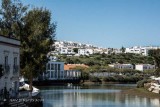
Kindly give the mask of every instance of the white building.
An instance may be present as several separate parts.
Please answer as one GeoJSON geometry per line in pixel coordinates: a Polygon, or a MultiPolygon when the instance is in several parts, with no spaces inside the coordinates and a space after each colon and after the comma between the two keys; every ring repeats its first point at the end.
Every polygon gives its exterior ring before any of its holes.
{"type": "Polygon", "coordinates": [[[93,49],[78,49],[78,55],[89,55],[93,54],[93,49]]]}
{"type": "Polygon", "coordinates": [[[60,54],[73,55],[75,54],[73,50],[73,48],[69,47],[61,47],[60,50],[60,54]]]}
{"type": "Polygon", "coordinates": [[[140,65],[136,65],[135,68],[135,69],[140,71],[149,70],[154,70],[155,69],[155,65],[147,64],[138,64],[140,65]]]}
{"type": "Polygon", "coordinates": [[[57,60],[54,56],[50,56],[50,60],[47,64],[46,71],[47,72],[43,73],[43,79],[52,80],[60,80],[71,79],[75,79],[80,77],[81,76],[81,72],[77,70],[64,70],[64,62],[59,62],[55,61],[57,60]]]}
{"type": "Polygon", "coordinates": [[[43,74],[44,78],[44,79],[55,80],[60,79],[64,79],[64,62],[56,62],[56,58],[52,56],[50,56],[50,61],[47,63],[46,68],[46,72],[43,74]]]}
{"type": "Polygon", "coordinates": [[[110,67],[121,69],[133,69],[135,67],[131,64],[109,64],[110,67]]]}
{"type": "Polygon", "coordinates": [[[152,49],[158,49],[160,47],[147,46],[148,47],[135,46],[134,47],[128,48],[125,49],[125,53],[131,53],[140,54],[146,56],[148,55],[148,51],[152,49]]]}
{"type": "Polygon", "coordinates": [[[81,77],[81,71],[77,70],[65,70],[64,74],[65,72],[64,79],[76,79],[80,77],[81,77]]]}
{"type": "Polygon", "coordinates": [[[2,68],[3,69],[1,73],[0,78],[0,90],[4,89],[5,86],[8,92],[9,90],[9,93],[13,96],[15,96],[18,91],[19,87],[19,72],[20,68],[19,70],[20,60],[20,41],[14,38],[7,37],[3,36],[0,35],[0,65],[2,68]]]}

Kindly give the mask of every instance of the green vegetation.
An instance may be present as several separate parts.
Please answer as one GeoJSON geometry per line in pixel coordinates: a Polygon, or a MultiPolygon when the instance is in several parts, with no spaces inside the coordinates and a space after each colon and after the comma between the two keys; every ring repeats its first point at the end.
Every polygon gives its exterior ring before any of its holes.
{"type": "Polygon", "coordinates": [[[160,76],[160,49],[156,49],[158,50],[150,50],[149,52],[149,56],[153,57],[154,59],[155,64],[157,68],[155,72],[156,77],[157,76],[160,76]]]}
{"type": "Polygon", "coordinates": [[[103,78],[103,81],[106,82],[116,82],[129,83],[135,83],[142,79],[143,79],[143,77],[139,75],[140,76],[132,75],[113,75],[115,76],[111,76],[103,78]]]}
{"type": "Polygon", "coordinates": [[[91,82],[101,82],[100,78],[94,76],[90,76],[89,79],[91,82]]]}
{"type": "Polygon", "coordinates": [[[99,65],[102,66],[106,66],[108,64],[116,63],[116,62],[124,64],[122,63],[129,63],[134,64],[143,63],[154,64],[154,58],[150,56],[144,56],[136,54],[126,53],[127,54],[123,53],[122,53],[120,54],[112,54],[108,55],[104,54],[95,54],[88,56],[70,56],[62,55],[58,56],[61,61],[63,61],[68,64],[70,63],[71,64],[81,64],[81,63],[85,64],[89,66],[99,65]]]}
{"type": "Polygon", "coordinates": [[[144,78],[148,78],[155,73],[153,70],[147,70],[142,72],[137,70],[131,69],[119,69],[113,68],[108,66],[108,64],[117,63],[115,62],[122,63],[130,63],[134,65],[136,64],[143,63],[154,64],[154,58],[151,56],[144,56],[136,54],[132,54],[128,53],[127,54],[123,53],[119,54],[112,54],[108,55],[104,54],[95,54],[88,56],[70,56],[62,55],[58,56],[61,61],[63,61],[68,64],[84,64],[88,65],[88,68],[79,67],[73,68],[82,71],[82,79],[84,80],[88,80],[96,82],[117,82],[122,82],[124,83],[129,82],[133,82],[135,83],[139,81],[139,80],[143,80],[144,78]],[[100,76],[93,76],[94,73],[109,73],[109,75],[108,76],[104,75],[100,76]]]}
{"type": "Polygon", "coordinates": [[[30,89],[32,89],[32,84],[33,78],[38,76],[42,71],[45,71],[45,66],[48,60],[47,55],[52,49],[51,47],[54,42],[55,30],[56,27],[55,24],[51,23],[51,14],[49,10],[41,8],[37,8],[29,9],[28,11],[28,6],[23,6],[23,4],[18,0],[2,0],[2,4],[0,16],[0,34],[2,35],[11,36],[15,36],[15,37],[20,39],[21,43],[20,56],[20,60],[21,74],[23,74],[30,82],[30,89]]]}
{"type": "Polygon", "coordinates": [[[137,88],[143,88],[145,83],[151,82],[153,80],[149,79],[144,79],[137,82],[137,88]]]}
{"type": "Polygon", "coordinates": [[[148,98],[158,98],[159,99],[160,98],[160,94],[155,93],[151,92],[150,92],[147,90],[143,88],[133,88],[135,89],[126,90],[121,93],[129,95],[134,95],[148,98]]]}

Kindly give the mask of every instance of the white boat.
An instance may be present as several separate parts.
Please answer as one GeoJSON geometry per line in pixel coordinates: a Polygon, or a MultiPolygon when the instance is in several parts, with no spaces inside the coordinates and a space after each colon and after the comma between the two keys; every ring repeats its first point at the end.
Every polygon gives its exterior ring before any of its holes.
{"type": "MultiPolygon", "coordinates": [[[[19,82],[19,90],[25,90],[29,91],[30,89],[28,84],[24,82],[24,78],[21,78],[19,82]]],[[[37,88],[33,86],[32,86],[33,88],[32,92],[32,96],[35,96],[39,94],[40,90],[37,88]]]]}
{"type": "Polygon", "coordinates": [[[67,86],[70,87],[74,84],[71,83],[67,83],[67,86]]]}

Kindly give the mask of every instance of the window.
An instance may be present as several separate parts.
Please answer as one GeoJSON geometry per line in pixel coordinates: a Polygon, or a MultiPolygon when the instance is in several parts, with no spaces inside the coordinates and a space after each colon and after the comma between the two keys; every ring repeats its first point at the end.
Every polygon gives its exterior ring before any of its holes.
{"type": "Polygon", "coordinates": [[[51,71],[51,78],[53,78],[53,71],[51,71]]]}
{"type": "Polygon", "coordinates": [[[57,78],[57,71],[54,72],[54,77],[57,78]]]}
{"type": "Polygon", "coordinates": [[[9,73],[10,69],[8,63],[8,56],[5,56],[4,69],[5,73],[9,73]]]}
{"type": "Polygon", "coordinates": [[[50,78],[50,71],[47,71],[47,77],[50,78]]]}
{"type": "Polygon", "coordinates": [[[17,57],[14,57],[14,58],[13,62],[14,60],[13,65],[13,73],[17,73],[18,71],[17,61],[17,57]]]}
{"type": "Polygon", "coordinates": [[[51,64],[51,70],[54,70],[54,64],[51,64]]]}
{"type": "Polygon", "coordinates": [[[8,56],[5,56],[5,66],[8,65],[8,56]]]}
{"type": "Polygon", "coordinates": [[[68,50],[68,52],[71,52],[71,50],[68,50]]]}
{"type": "Polygon", "coordinates": [[[60,64],[58,64],[58,70],[60,70],[60,64]]]}
{"type": "Polygon", "coordinates": [[[50,70],[50,65],[49,63],[47,69],[50,70]]]}
{"type": "Polygon", "coordinates": [[[17,65],[17,57],[14,57],[14,66],[17,65]]]}
{"type": "Polygon", "coordinates": [[[57,70],[57,64],[55,64],[55,70],[57,70]]]}

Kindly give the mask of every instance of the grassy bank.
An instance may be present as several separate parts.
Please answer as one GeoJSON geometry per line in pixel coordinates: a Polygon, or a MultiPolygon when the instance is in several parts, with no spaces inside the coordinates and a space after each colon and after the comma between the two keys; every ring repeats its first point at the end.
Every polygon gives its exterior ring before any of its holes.
{"type": "Polygon", "coordinates": [[[124,94],[132,95],[136,95],[141,97],[152,98],[159,98],[160,100],[160,94],[155,94],[157,93],[150,92],[147,90],[143,88],[133,88],[135,89],[131,89],[123,91],[121,92],[124,94]]]}

